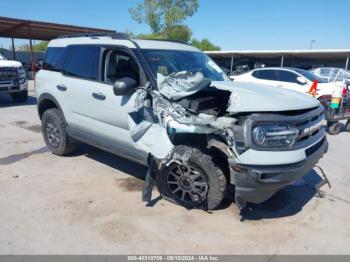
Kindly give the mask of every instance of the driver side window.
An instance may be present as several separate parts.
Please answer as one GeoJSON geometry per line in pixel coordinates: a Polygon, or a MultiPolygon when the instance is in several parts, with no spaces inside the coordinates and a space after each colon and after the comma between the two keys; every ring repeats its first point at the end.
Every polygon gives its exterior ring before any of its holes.
{"type": "Polygon", "coordinates": [[[108,84],[114,84],[118,80],[126,77],[134,79],[139,85],[140,82],[140,72],[139,67],[137,63],[133,57],[129,54],[125,52],[117,50],[107,50],[104,54],[104,60],[103,81],[108,84]]]}

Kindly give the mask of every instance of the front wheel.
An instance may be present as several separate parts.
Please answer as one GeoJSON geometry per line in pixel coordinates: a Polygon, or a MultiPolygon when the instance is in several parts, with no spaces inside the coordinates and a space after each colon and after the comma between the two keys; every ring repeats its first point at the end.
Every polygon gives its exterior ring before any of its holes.
{"type": "Polygon", "coordinates": [[[12,100],[17,103],[22,103],[27,101],[28,97],[28,90],[24,90],[19,92],[13,93],[11,94],[12,100]]]}
{"type": "Polygon", "coordinates": [[[174,154],[182,156],[185,154],[189,154],[189,158],[187,162],[175,161],[168,166],[165,170],[158,175],[156,180],[158,189],[161,195],[170,200],[187,208],[201,208],[207,210],[212,210],[218,207],[223,200],[227,182],[223,171],[219,166],[213,157],[206,152],[203,152],[199,149],[186,146],[176,146],[174,154]]]}

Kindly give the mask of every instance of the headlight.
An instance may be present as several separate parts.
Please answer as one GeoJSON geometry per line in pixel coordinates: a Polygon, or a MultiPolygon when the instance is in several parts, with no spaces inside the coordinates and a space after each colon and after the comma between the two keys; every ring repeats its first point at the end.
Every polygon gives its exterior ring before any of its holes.
{"type": "Polygon", "coordinates": [[[253,141],[257,146],[266,148],[271,147],[290,147],[293,145],[298,134],[298,129],[295,128],[287,124],[262,124],[253,128],[252,137],[253,141]]]}
{"type": "Polygon", "coordinates": [[[26,77],[26,72],[23,68],[19,68],[18,71],[19,77],[25,79],[26,77]]]}

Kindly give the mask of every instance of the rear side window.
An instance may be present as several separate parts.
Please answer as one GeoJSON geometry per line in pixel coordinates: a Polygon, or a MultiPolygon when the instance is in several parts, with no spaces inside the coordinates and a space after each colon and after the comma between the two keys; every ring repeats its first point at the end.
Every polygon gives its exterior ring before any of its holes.
{"type": "Polygon", "coordinates": [[[84,78],[94,80],[98,80],[99,70],[100,46],[87,46],[81,46],[73,46],[69,47],[69,55],[65,63],[64,68],[64,73],[67,75],[84,78]]]}
{"type": "Polygon", "coordinates": [[[278,73],[274,70],[260,70],[256,71],[257,73],[257,78],[265,80],[272,80],[277,81],[278,79],[278,77],[276,73],[278,73]]]}
{"type": "Polygon", "coordinates": [[[280,70],[279,73],[279,81],[294,83],[298,83],[297,79],[298,75],[288,71],[280,70]]]}
{"type": "Polygon", "coordinates": [[[63,69],[63,65],[65,58],[66,48],[64,47],[50,47],[46,50],[43,62],[43,69],[54,71],[60,71],[63,69]]]}

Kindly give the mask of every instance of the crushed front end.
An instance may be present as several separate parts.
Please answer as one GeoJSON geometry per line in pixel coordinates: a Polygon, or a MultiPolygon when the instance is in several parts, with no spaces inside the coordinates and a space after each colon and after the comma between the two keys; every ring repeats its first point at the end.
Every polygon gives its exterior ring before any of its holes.
{"type": "MultiPolygon", "coordinates": [[[[191,169],[190,156],[195,149],[199,149],[214,158],[219,159],[221,171],[225,173],[227,183],[235,185],[235,195],[236,203],[240,209],[244,208],[247,202],[260,203],[266,200],[282,188],[293,183],[308,173],[327,150],[328,146],[323,125],[323,108],[317,100],[301,93],[248,83],[234,83],[223,79],[219,81],[210,81],[201,72],[193,73],[185,71],[166,75],[157,72],[157,89],[149,85],[135,92],[136,100],[134,111],[130,112],[129,123],[132,138],[136,147],[148,153],[151,160],[149,166],[144,195],[150,196],[152,185],[156,179],[155,170],[166,170],[173,164],[184,167],[187,171],[191,169]],[[186,145],[188,150],[180,156],[175,147],[186,145]]],[[[152,56],[150,61],[160,61],[152,56]]],[[[207,183],[208,192],[212,189],[207,183]]],[[[161,171],[156,176],[163,176],[161,171]]],[[[148,202],[151,197],[144,197],[148,202]]]]}

